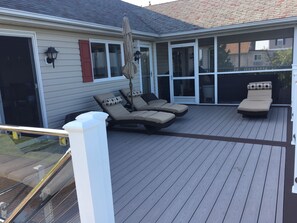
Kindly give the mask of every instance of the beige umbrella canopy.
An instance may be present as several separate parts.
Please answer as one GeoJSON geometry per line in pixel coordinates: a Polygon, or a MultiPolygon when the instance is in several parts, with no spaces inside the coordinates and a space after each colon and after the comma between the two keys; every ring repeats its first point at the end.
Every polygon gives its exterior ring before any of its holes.
{"type": "MultiPolygon", "coordinates": [[[[123,18],[123,42],[124,50],[125,64],[123,67],[122,71],[124,76],[128,79],[129,79],[130,95],[132,95],[133,87],[132,80],[134,76],[137,72],[137,67],[133,59],[134,59],[133,46],[132,33],[129,22],[128,17],[125,15],[123,18]]],[[[131,96],[131,101],[132,105],[131,105],[133,108],[133,100],[131,96]]]]}

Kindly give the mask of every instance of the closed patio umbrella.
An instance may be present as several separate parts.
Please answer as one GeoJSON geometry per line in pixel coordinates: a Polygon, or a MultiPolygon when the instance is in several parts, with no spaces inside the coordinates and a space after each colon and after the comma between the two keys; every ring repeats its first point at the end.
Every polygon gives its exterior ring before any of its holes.
{"type": "Polygon", "coordinates": [[[125,15],[123,18],[123,42],[124,50],[125,64],[123,67],[122,71],[124,76],[128,79],[129,79],[129,84],[131,100],[131,105],[133,109],[133,100],[132,95],[133,87],[132,80],[134,76],[137,72],[137,67],[133,60],[134,59],[133,46],[132,33],[129,22],[128,17],[125,15]]]}

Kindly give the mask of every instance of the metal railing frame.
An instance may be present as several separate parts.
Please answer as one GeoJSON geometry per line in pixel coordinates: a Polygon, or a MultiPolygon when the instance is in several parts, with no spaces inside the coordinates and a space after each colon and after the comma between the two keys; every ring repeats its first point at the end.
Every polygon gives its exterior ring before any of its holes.
{"type": "MultiPolygon", "coordinates": [[[[30,192],[14,210],[7,219],[3,220],[0,220],[0,222],[9,223],[13,222],[13,221],[26,206],[36,195],[37,194],[45,187],[63,167],[70,161],[71,157],[71,152],[69,148],[67,151],[45,176],[30,192]]],[[[20,126],[4,125],[0,125],[0,131],[8,131],[20,133],[34,134],[39,135],[56,136],[65,138],[68,137],[68,132],[64,130],[50,129],[43,128],[27,127],[20,126]]]]}

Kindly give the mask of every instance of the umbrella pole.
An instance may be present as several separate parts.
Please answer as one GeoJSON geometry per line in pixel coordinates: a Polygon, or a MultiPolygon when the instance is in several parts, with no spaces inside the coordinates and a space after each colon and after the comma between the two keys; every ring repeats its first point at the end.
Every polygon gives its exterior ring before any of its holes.
{"type": "Polygon", "coordinates": [[[130,76],[129,81],[130,92],[131,102],[131,108],[132,112],[134,110],[133,99],[133,95],[132,97],[133,88],[132,79],[130,76]]]}

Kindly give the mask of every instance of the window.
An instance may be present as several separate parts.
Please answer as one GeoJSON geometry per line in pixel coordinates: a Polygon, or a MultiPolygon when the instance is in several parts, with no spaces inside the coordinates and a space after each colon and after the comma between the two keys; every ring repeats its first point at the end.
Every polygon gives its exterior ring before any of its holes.
{"type": "Polygon", "coordinates": [[[276,47],[277,46],[281,46],[285,45],[285,39],[276,39],[275,42],[276,47]]]}
{"type": "Polygon", "coordinates": [[[122,51],[123,48],[121,43],[113,42],[95,42],[95,41],[91,43],[92,63],[92,67],[94,79],[102,79],[120,77],[122,76],[123,56],[122,51]]]}
{"type": "Polygon", "coordinates": [[[261,55],[254,55],[254,61],[261,61],[262,57],[261,59],[261,55]]]}

